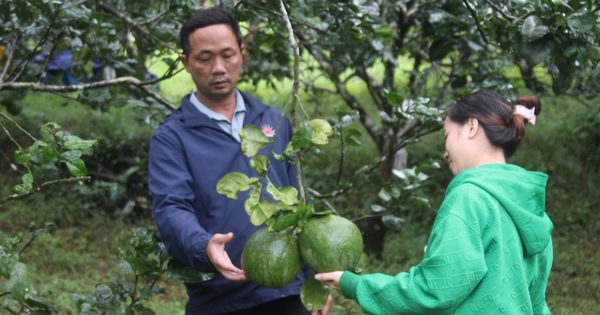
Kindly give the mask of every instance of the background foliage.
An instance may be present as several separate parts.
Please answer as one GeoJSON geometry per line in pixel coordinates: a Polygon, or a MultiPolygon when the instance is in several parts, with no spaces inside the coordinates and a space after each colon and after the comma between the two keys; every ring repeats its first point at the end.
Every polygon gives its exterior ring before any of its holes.
{"type": "MultiPolygon", "coordinates": [[[[331,208],[356,221],[365,233],[366,245],[365,270],[394,273],[419,262],[429,229],[451,175],[442,163],[443,141],[438,129],[445,107],[457,98],[479,88],[495,89],[511,99],[520,94],[539,94],[544,108],[539,124],[530,130],[513,163],[550,174],[547,209],[555,224],[555,262],[547,297],[555,314],[598,314],[600,291],[597,248],[600,219],[595,209],[598,205],[598,156],[600,108],[597,95],[600,86],[599,7],[595,1],[455,1],[311,1],[285,0],[285,5],[301,52],[299,109],[289,114],[300,119],[327,118],[337,133],[329,146],[304,151],[306,181],[318,207],[331,208]],[[394,155],[401,147],[408,151],[408,167],[394,175],[394,155]]],[[[197,1],[81,1],[2,1],[0,16],[0,175],[0,233],[4,239],[1,248],[29,268],[26,291],[19,291],[6,271],[0,281],[0,307],[9,310],[47,307],[47,312],[78,313],[90,305],[127,306],[138,312],[177,313],[186,297],[179,282],[160,276],[153,284],[169,288],[142,296],[133,284],[145,277],[142,269],[126,274],[119,266],[136,235],[132,227],[152,227],[146,181],[147,140],[156,126],[193,86],[176,61],[179,25],[199,6],[197,1]],[[13,154],[17,149],[30,147],[33,139],[45,139],[39,128],[49,122],[59,123],[61,135],[99,140],[94,146],[81,152],[90,181],[48,186],[30,196],[10,198],[28,170],[13,154]],[[72,56],[70,67],[57,69],[51,58],[68,49],[72,56]],[[118,298],[103,304],[96,303],[101,296],[118,298]],[[109,279],[129,279],[119,286],[109,279]],[[20,296],[6,294],[7,285],[20,296]],[[105,295],[107,285],[115,295],[105,295]],[[21,231],[24,238],[14,238],[21,231]]],[[[242,22],[247,50],[242,88],[287,111],[291,103],[292,51],[277,0],[251,1],[204,1],[206,5],[226,5],[242,22]]],[[[53,160],[39,165],[31,189],[57,178],[69,178],[69,169],[53,160]]],[[[338,297],[335,313],[358,313],[355,305],[338,297]]]]}

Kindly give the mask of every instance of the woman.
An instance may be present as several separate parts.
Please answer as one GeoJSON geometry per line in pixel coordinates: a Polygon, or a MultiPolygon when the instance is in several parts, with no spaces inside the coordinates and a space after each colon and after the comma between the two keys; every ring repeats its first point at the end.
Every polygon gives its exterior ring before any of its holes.
{"type": "Polygon", "coordinates": [[[551,314],[544,298],[553,258],[551,233],[553,224],[545,212],[545,189],[548,175],[529,171],[505,162],[515,151],[524,134],[527,122],[535,124],[535,119],[542,109],[538,97],[520,97],[513,105],[500,95],[490,91],[478,91],[459,101],[450,108],[444,124],[446,151],[444,155],[455,178],[450,183],[430,235],[423,260],[408,271],[392,276],[377,274],[356,275],[348,271],[317,274],[315,279],[339,289],[344,296],[356,300],[365,312],[371,314],[551,314]]]}

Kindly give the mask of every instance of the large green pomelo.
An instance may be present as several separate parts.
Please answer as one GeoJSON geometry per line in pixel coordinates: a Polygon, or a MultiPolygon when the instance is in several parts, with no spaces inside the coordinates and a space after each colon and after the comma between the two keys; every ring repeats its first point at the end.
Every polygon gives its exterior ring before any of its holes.
{"type": "Polygon", "coordinates": [[[242,268],[248,278],[262,286],[270,288],[280,288],[292,282],[301,269],[301,260],[297,242],[294,236],[289,230],[274,233],[268,231],[268,227],[262,227],[251,235],[244,247],[242,254],[242,268]]]}
{"type": "Polygon", "coordinates": [[[308,220],[298,237],[298,240],[301,256],[305,263],[311,268],[318,273],[336,271],[353,270],[359,262],[363,251],[363,241],[361,233],[357,226],[349,220],[340,216],[334,215],[328,215],[314,217],[308,220]]]}

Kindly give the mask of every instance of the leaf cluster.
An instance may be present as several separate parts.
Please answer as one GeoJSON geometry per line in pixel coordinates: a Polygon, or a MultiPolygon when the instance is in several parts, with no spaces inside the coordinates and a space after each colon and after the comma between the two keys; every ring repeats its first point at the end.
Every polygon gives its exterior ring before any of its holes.
{"type": "Polygon", "coordinates": [[[81,158],[84,153],[97,143],[97,140],[84,140],[76,136],[61,131],[61,126],[53,122],[44,124],[41,128],[41,133],[42,139],[36,139],[29,147],[15,151],[14,158],[16,163],[23,165],[27,171],[22,177],[22,184],[15,185],[14,190],[16,194],[21,195],[29,193],[34,187],[34,175],[43,176],[52,173],[55,180],[61,180],[61,165],[65,165],[70,176],[77,177],[87,176],[87,169],[84,162],[81,158]]]}
{"type": "Polygon", "coordinates": [[[164,289],[156,286],[157,281],[163,276],[167,276],[172,279],[190,283],[210,280],[214,275],[200,272],[176,262],[172,256],[168,254],[154,231],[148,228],[140,227],[133,227],[130,242],[130,247],[120,249],[120,256],[122,260],[120,265],[125,274],[134,275],[134,281],[130,281],[116,278],[109,281],[97,284],[92,295],[77,294],[71,295],[79,311],[84,314],[156,314],[153,310],[145,306],[142,302],[160,294],[164,294],[164,289]]]}
{"type": "Polygon", "coordinates": [[[8,311],[12,314],[19,314],[27,312],[33,314],[51,314],[55,313],[55,308],[44,300],[44,295],[37,291],[32,282],[35,275],[30,272],[25,263],[21,262],[21,255],[27,247],[33,243],[37,238],[45,233],[53,233],[57,227],[53,224],[49,223],[41,227],[33,224],[29,228],[28,233],[30,237],[27,243],[23,244],[24,236],[22,232],[11,238],[3,238],[0,247],[0,278],[5,280],[0,288],[0,307],[8,311]]]}
{"type": "MultiPolygon", "coordinates": [[[[271,140],[257,127],[253,125],[246,125],[240,132],[242,152],[250,158],[250,165],[256,173],[256,177],[250,177],[240,172],[231,172],[224,175],[217,184],[217,192],[235,200],[238,192],[250,190],[249,195],[245,202],[244,206],[252,224],[259,226],[265,223],[269,226],[270,231],[275,232],[294,227],[301,229],[306,220],[315,213],[314,207],[308,202],[305,195],[293,186],[275,187],[268,177],[268,171],[270,160],[268,156],[258,154],[270,144],[271,140]],[[264,187],[272,199],[260,198],[264,187]]],[[[326,145],[333,133],[333,129],[327,121],[320,119],[315,119],[302,123],[298,129],[293,133],[292,138],[284,152],[280,154],[273,152],[267,153],[283,163],[294,163],[296,156],[300,150],[312,145],[326,145]]],[[[302,187],[303,183],[299,177],[297,186],[302,187]]]]}

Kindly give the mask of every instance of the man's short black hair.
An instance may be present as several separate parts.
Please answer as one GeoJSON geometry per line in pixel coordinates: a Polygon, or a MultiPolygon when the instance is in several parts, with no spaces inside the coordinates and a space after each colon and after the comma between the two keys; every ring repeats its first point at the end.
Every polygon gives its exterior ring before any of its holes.
{"type": "Polygon", "coordinates": [[[190,45],[189,36],[197,29],[213,25],[222,24],[226,24],[230,26],[236,37],[241,51],[242,45],[242,35],[237,21],[227,10],[220,7],[214,7],[207,9],[201,9],[195,13],[192,17],[190,17],[180,30],[180,44],[184,54],[189,54],[190,45]]]}

